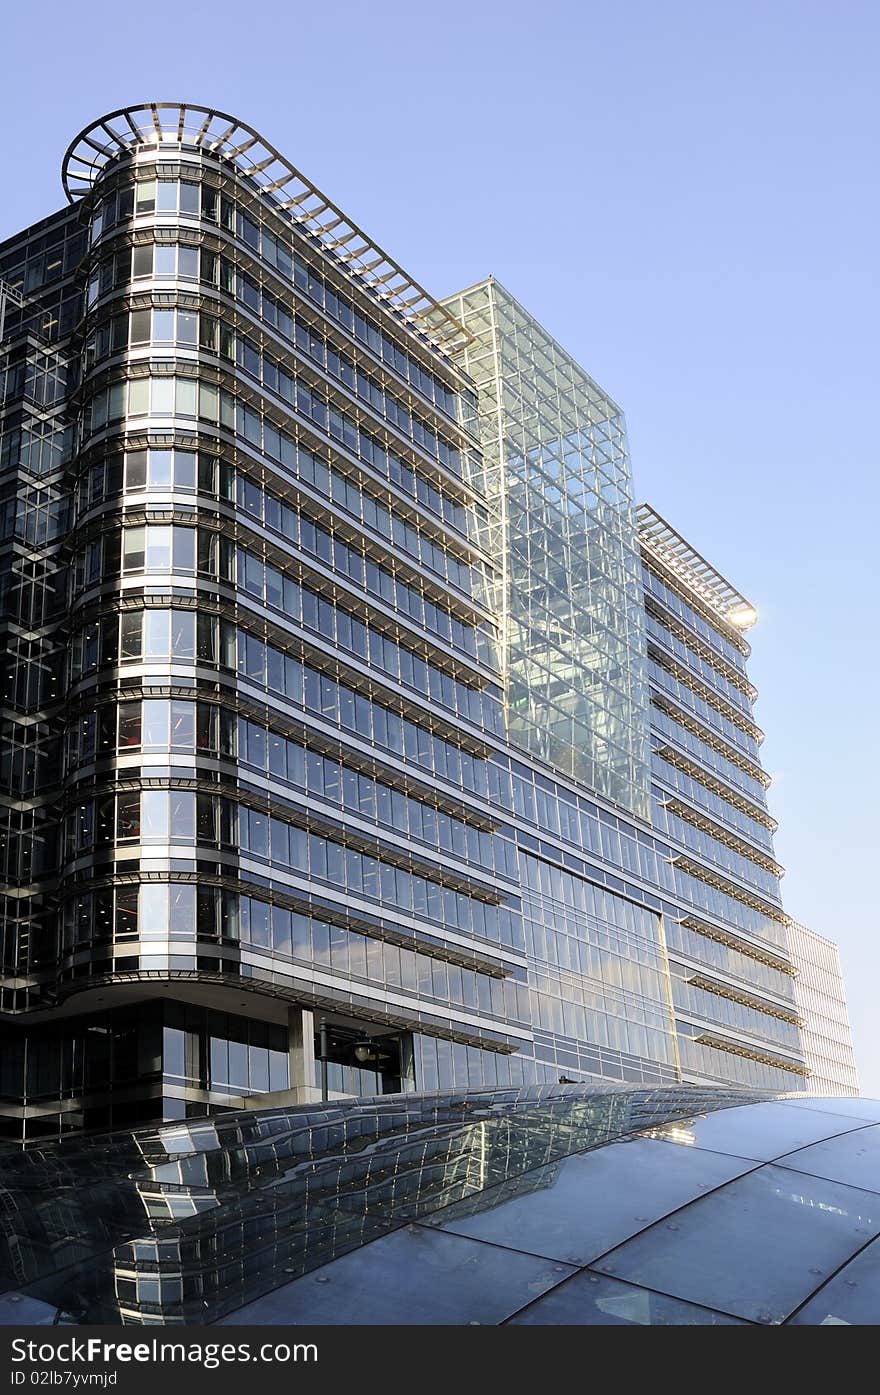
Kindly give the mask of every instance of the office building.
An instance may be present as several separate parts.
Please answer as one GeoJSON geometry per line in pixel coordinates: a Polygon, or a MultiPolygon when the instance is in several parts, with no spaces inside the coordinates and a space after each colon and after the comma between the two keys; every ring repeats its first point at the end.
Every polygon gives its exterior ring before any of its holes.
{"type": "Polygon", "coordinates": [[[650,509],[635,511],[621,410],[494,280],[439,304],[252,127],[210,110],[159,103],[109,114],[74,140],[62,165],[69,206],[1,245],[0,444],[2,619],[7,657],[2,712],[3,917],[0,1124],[12,1138],[199,1116],[257,1100],[590,1080],[653,1085],[682,1081],[799,1091],[809,1077],[745,661],[748,605],[650,509]]]}

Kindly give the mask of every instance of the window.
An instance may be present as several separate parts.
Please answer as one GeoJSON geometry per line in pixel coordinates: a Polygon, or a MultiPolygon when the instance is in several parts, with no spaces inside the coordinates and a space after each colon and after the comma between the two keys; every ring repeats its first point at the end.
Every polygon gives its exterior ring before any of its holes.
{"type": "Polygon", "coordinates": [[[121,840],[138,838],[140,834],[140,808],[138,792],[126,791],[118,796],[117,805],[117,835],[121,840]]]}
{"type": "Polygon", "coordinates": [[[139,889],[138,922],[139,934],[143,937],[155,937],[167,935],[169,922],[168,911],[168,886],[143,883],[139,889]]]}
{"type": "Polygon", "coordinates": [[[200,188],[199,184],[187,181],[181,181],[179,188],[179,208],[181,213],[198,216],[200,209],[200,188]]]}
{"type": "MultiPolygon", "coordinates": [[[[153,339],[158,342],[172,342],[175,337],[175,311],[168,309],[158,309],[153,311],[153,339]]],[[[143,314],[147,312],[134,312],[134,314],[143,314]]]]}
{"type": "Polygon", "coordinates": [[[130,344],[148,343],[150,339],[150,332],[151,312],[147,310],[132,311],[130,318],[130,344]]]}
{"type": "Polygon", "coordinates": [[[167,841],[169,834],[169,796],[168,791],[146,790],[141,793],[141,836],[143,841],[167,841]]]}
{"type": "Polygon", "coordinates": [[[144,527],[126,528],[123,534],[123,569],[127,572],[131,572],[143,570],[145,561],[146,531],[144,527]]]}
{"type": "Polygon", "coordinates": [[[193,346],[197,345],[198,329],[198,318],[195,312],[179,310],[177,314],[177,339],[180,343],[193,346]]]}
{"type": "Polygon", "coordinates": [[[176,273],[177,247],[173,244],[155,244],[155,275],[159,278],[175,277],[176,273]]]}
{"type": "Polygon", "coordinates": [[[168,741],[168,703],[164,701],[146,700],[143,704],[142,727],[142,743],[145,749],[154,748],[164,748],[168,741]]]}
{"type": "Polygon", "coordinates": [[[168,526],[154,526],[146,528],[146,557],[145,566],[147,570],[167,571],[171,569],[172,551],[172,541],[175,530],[168,526]]]}
{"type": "Polygon", "coordinates": [[[132,257],[132,274],[134,278],[151,277],[153,268],[153,244],[134,246],[132,257]]]}
{"type": "Polygon", "coordinates": [[[194,247],[182,246],[179,248],[178,265],[178,277],[182,279],[199,280],[199,249],[194,247]]]}
{"type": "Polygon", "coordinates": [[[171,615],[170,611],[148,610],[143,613],[144,639],[144,658],[165,657],[170,653],[171,615]]]}
{"type": "Polygon", "coordinates": [[[137,214],[145,213],[154,211],[156,207],[156,180],[148,180],[139,182],[136,187],[136,195],[135,210],[137,214]]]}
{"type": "Polygon", "coordinates": [[[138,613],[124,613],[121,618],[120,643],[120,652],[123,659],[140,657],[142,646],[141,632],[142,624],[142,615],[138,613]]]}
{"type": "Polygon", "coordinates": [[[172,479],[172,467],[173,453],[169,450],[150,450],[149,455],[149,462],[148,475],[150,487],[161,487],[170,486],[172,479]]]}
{"type": "Polygon", "coordinates": [[[196,708],[194,703],[174,700],[170,705],[170,717],[171,723],[170,740],[173,747],[189,750],[195,749],[195,734],[196,708]]]}
{"type": "MultiPolygon", "coordinates": [[[[138,747],[141,743],[141,704],[134,702],[120,704],[118,710],[118,745],[121,750],[138,747]]],[[[125,617],[138,619],[140,617],[125,617]]]]}

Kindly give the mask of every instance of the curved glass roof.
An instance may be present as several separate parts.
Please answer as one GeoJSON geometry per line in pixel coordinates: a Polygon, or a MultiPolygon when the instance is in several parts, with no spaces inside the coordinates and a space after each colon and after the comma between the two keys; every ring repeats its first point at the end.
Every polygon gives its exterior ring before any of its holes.
{"type": "Polygon", "coordinates": [[[772,1097],[686,1086],[649,1090],[560,1085],[516,1090],[449,1092],[248,1111],[67,1141],[20,1152],[7,1145],[1,1152],[0,1323],[227,1324],[830,1324],[880,1322],[880,1102],[852,1098],[772,1097]]]}
{"type": "Polygon", "coordinates": [[[271,199],[277,210],[317,238],[323,248],[372,293],[395,310],[438,347],[450,352],[467,335],[458,321],[256,130],[233,115],[191,103],[146,102],[107,113],[78,134],[69,146],[62,163],[62,184],[71,203],[90,193],[99,177],[114,159],[141,149],[191,149],[226,160],[253,184],[259,193],[271,199]]]}

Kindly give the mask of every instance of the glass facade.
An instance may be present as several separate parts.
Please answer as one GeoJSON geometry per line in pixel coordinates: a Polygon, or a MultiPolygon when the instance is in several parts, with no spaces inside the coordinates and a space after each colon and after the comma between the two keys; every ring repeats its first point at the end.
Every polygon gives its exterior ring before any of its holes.
{"type": "Polygon", "coordinates": [[[2,738],[2,959],[0,963],[0,1130],[12,1140],[217,1113],[266,1096],[296,1101],[453,1088],[514,1089],[575,1079],[652,1087],[691,1081],[780,1091],[805,1088],[804,1018],[781,900],[742,633],[745,602],[649,510],[633,511],[624,422],[616,405],[494,280],[439,305],[251,128],[213,112],[161,105],[112,114],[71,147],[63,171],[72,206],[0,245],[0,286],[7,288],[0,360],[0,616],[7,652],[2,738]]]}
{"type": "MultiPolygon", "coordinates": [[[[648,658],[653,827],[669,836],[676,880],[690,908],[666,925],[678,1045],[685,1078],[764,1081],[772,1087],[827,1091],[831,1082],[827,1067],[817,1069],[816,1048],[822,1010],[805,974],[810,931],[802,943],[782,906],[780,883],[783,871],[774,858],[773,835],[776,826],[765,801],[769,781],[760,764],[761,734],[751,710],[757,695],[747,676],[748,645],[744,633],[756,620],[754,608],[647,504],[637,510],[642,556],[648,658]]],[[[855,1083],[847,1026],[846,1038],[838,1028],[840,1069],[833,1076],[835,1093],[850,1093],[855,1083]]],[[[838,964],[835,991],[843,1002],[838,964]]],[[[827,1030],[824,1054],[831,1055],[827,1030]]]]}
{"type": "Polygon", "coordinates": [[[0,1322],[127,1325],[402,1324],[732,1325],[875,1324],[880,1320],[880,1172],[880,1103],[858,1098],[756,1097],[747,1091],[682,1085],[650,1089],[552,1085],[512,1090],[445,1092],[257,1110],[45,1144],[29,1150],[2,1149],[6,1217],[0,1239],[0,1322]]]}
{"type": "Polygon", "coordinates": [[[624,417],[620,409],[494,277],[445,302],[471,336],[458,356],[477,388],[482,445],[479,485],[489,504],[488,541],[491,553],[503,561],[496,578],[495,607],[502,621],[508,735],[514,743],[620,805],[646,817],[648,810],[648,775],[645,724],[645,647],[636,540],[631,514],[632,490],[624,417]]]}
{"type": "Polygon", "coordinates": [[[811,1073],[806,1089],[814,1094],[859,1095],[859,1083],[846,1002],[838,946],[793,920],[788,927],[790,953],[798,972],[795,981],[795,1001],[803,1022],[802,1034],[806,1063],[811,1073]]]}

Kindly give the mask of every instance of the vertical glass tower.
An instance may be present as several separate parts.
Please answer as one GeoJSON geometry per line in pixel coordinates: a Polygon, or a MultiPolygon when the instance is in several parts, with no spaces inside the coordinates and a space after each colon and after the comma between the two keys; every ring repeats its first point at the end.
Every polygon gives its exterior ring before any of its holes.
{"type": "Polygon", "coordinates": [[[63,163],[69,206],[0,245],[0,615],[6,654],[0,709],[1,908],[0,1132],[13,1138],[212,1113],[252,1101],[577,1080],[663,1084],[684,1079],[791,1090],[811,1079],[798,1000],[745,668],[745,603],[651,510],[633,513],[624,421],[617,406],[494,280],[439,304],[259,133],[231,116],[178,104],[149,104],[109,114],[74,140],[63,163]]]}
{"type": "Polygon", "coordinates": [[[502,621],[508,731],[512,742],[634,813],[648,815],[648,779],[645,727],[644,633],[637,552],[631,515],[632,493],[625,425],[621,409],[493,277],[444,302],[468,332],[459,358],[477,388],[483,455],[479,487],[488,500],[490,552],[502,561],[497,577],[496,610],[502,621]]]}

